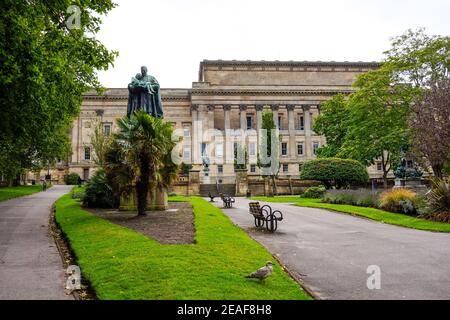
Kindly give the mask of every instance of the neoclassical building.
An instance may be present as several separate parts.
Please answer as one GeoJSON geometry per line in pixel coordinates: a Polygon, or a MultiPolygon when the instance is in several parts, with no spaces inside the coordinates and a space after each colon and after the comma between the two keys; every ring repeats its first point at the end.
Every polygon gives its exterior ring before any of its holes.
{"type": "MultiPolygon", "coordinates": [[[[161,89],[165,118],[173,124],[177,133],[184,138],[177,148],[181,161],[193,164],[194,168],[200,169],[200,179],[205,183],[215,183],[219,178],[221,182],[234,180],[234,149],[237,142],[248,150],[248,175],[259,175],[259,170],[256,164],[258,149],[258,134],[262,124],[262,115],[265,109],[271,110],[280,135],[280,176],[298,176],[300,163],[314,158],[316,149],[326,143],[324,137],[318,135],[312,130],[314,119],[320,114],[320,104],[338,93],[348,94],[353,91],[352,85],[358,75],[379,67],[377,62],[317,62],[295,61],[243,61],[205,60],[200,63],[198,79],[189,89],[161,89]],[[207,155],[209,160],[209,171],[202,170],[202,155],[207,155]]],[[[52,172],[52,181],[63,181],[63,176],[71,172],[78,172],[83,179],[89,179],[95,169],[90,136],[95,125],[100,122],[106,135],[116,130],[116,120],[126,115],[128,92],[126,88],[111,89],[101,96],[93,92],[85,94],[79,117],[74,122],[71,133],[73,153],[67,161],[60,162],[52,172]]],[[[378,178],[381,174],[376,165],[368,169],[371,177],[378,178]]]]}

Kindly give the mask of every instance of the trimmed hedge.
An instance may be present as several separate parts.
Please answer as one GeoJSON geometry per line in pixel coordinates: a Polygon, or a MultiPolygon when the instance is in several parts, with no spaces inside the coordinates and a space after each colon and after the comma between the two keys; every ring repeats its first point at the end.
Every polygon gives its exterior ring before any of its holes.
{"type": "Polygon", "coordinates": [[[77,173],[71,173],[66,177],[65,181],[67,185],[77,185],[80,177],[77,173]]]}
{"type": "Polygon", "coordinates": [[[300,179],[321,181],[328,188],[335,186],[338,188],[345,187],[351,185],[358,185],[366,183],[369,178],[367,170],[360,162],[351,159],[329,158],[322,158],[308,161],[303,164],[300,174],[300,179]]]}
{"type": "Polygon", "coordinates": [[[305,191],[301,196],[303,198],[309,198],[318,199],[323,197],[326,191],[326,189],[324,186],[320,185],[321,186],[316,186],[308,188],[305,191]]]}

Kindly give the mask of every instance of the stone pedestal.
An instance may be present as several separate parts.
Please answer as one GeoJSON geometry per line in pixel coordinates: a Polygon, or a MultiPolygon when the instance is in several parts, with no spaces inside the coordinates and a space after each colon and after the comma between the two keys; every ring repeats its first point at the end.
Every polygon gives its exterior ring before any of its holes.
{"type": "MultiPolygon", "coordinates": [[[[161,190],[157,190],[150,192],[147,196],[147,210],[152,211],[162,211],[168,209],[168,195],[167,190],[163,189],[161,190]]],[[[122,196],[120,199],[120,203],[119,210],[124,211],[137,211],[137,198],[134,190],[130,195],[126,196],[122,196]]]]}
{"type": "Polygon", "coordinates": [[[248,187],[248,174],[247,169],[237,169],[235,170],[236,178],[236,196],[245,196],[247,195],[248,187]]]}
{"type": "Polygon", "coordinates": [[[198,169],[193,169],[189,171],[189,178],[188,195],[199,195],[200,193],[200,170],[198,169]]]}

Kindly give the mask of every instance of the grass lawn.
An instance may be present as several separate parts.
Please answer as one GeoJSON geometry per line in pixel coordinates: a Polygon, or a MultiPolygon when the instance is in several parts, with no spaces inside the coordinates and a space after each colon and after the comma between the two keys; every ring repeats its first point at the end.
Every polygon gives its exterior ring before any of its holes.
{"type": "Polygon", "coordinates": [[[389,212],[374,208],[362,207],[349,205],[337,204],[322,203],[320,199],[315,199],[301,198],[298,196],[281,196],[277,197],[254,197],[251,199],[270,202],[290,202],[297,206],[319,208],[345,213],[357,216],[362,216],[374,220],[389,224],[422,230],[442,232],[450,232],[450,224],[446,223],[435,222],[423,219],[412,217],[407,215],[389,212]]]}
{"type": "Polygon", "coordinates": [[[31,186],[26,186],[8,187],[4,187],[0,188],[0,201],[2,201],[10,199],[28,195],[41,191],[42,191],[42,186],[40,185],[33,185],[31,186]]]}
{"type": "MultiPolygon", "coordinates": [[[[69,240],[84,276],[88,278],[99,299],[211,299],[215,300],[230,299],[311,299],[280,267],[268,251],[231,222],[220,210],[201,198],[194,197],[187,199],[193,206],[195,216],[196,244],[186,245],[163,245],[137,232],[111,223],[82,210],[78,201],[73,199],[67,194],[56,202],[56,219],[69,240]],[[274,262],[274,274],[264,282],[243,278],[250,272],[264,265],[267,260],[274,262]]],[[[179,201],[183,199],[178,197],[172,200],[179,201]]]]}

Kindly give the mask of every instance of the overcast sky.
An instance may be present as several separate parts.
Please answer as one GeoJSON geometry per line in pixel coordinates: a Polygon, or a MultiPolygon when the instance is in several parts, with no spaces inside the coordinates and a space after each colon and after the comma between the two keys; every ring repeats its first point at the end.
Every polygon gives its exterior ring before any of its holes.
{"type": "Polygon", "coordinates": [[[147,65],[150,74],[156,76],[162,88],[190,88],[192,82],[198,80],[199,62],[204,59],[343,61],[373,61],[382,59],[382,52],[389,48],[390,37],[399,35],[409,28],[425,27],[430,34],[450,35],[450,0],[444,0],[252,0],[113,0],[119,5],[103,18],[103,25],[98,37],[108,48],[119,51],[120,56],[116,59],[114,67],[98,76],[105,87],[125,88],[133,75],[140,71],[140,65],[147,65]]]}

